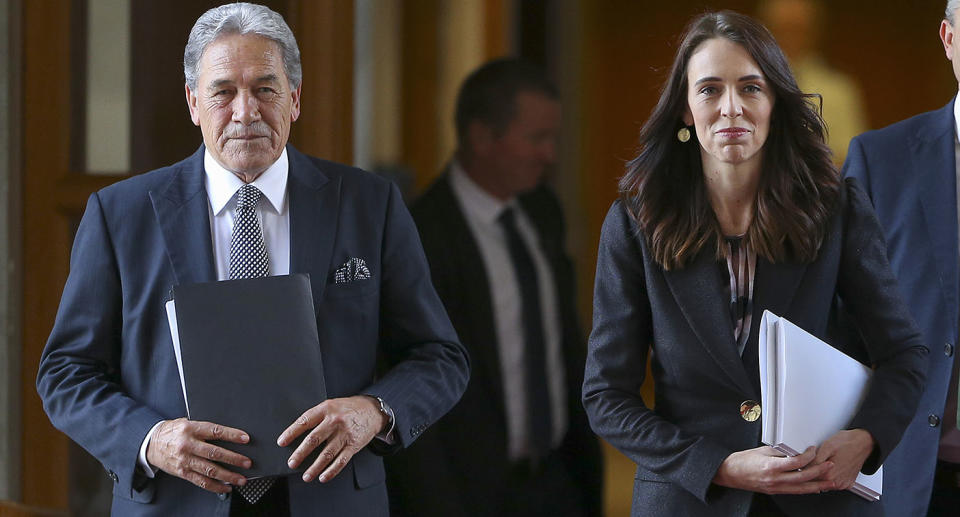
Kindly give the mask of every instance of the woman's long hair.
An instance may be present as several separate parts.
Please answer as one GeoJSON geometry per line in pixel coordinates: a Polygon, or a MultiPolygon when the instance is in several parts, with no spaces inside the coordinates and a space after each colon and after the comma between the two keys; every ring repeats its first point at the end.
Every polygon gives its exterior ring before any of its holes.
{"type": "Polygon", "coordinates": [[[640,132],[639,154],[627,164],[626,174],[619,181],[620,196],[646,238],[655,260],[666,270],[682,268],[708,244],[715,245],[717,259],[725,258],[726,250],[719,224],[710,204],[703,175],[699,142],[693,130],[690,141],[682,144],[676,137],[687,105],[687,66],[691,56],[704,41],[714,38],[724,38],[743,46],[757,63],[775,95],[769,134],[763,148],[762,169],[753,218],[745,238],[759,256],[773,262],[792,260],[809,262],[815,259],[827,231],[828,218],[839,201],[841,180],[825,141],[825,127],[819,112],[819,96],[805,94],[799,90],[785,57],[768,30],[750,17],[729,11],[699,15],[688,26],[657,104],[640,132]]]}

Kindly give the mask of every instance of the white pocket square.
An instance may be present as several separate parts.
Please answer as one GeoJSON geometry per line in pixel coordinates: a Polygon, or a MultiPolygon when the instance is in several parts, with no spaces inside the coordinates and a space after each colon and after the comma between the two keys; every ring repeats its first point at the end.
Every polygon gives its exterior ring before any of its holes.
{"type": "Polygon", "coordinates": [[[349,258],[345,263],[338,267],[334,274],[334,284],[342,284],[360,280],[366,280],[371,278],[371,273],[363,258],[349,258]]]}

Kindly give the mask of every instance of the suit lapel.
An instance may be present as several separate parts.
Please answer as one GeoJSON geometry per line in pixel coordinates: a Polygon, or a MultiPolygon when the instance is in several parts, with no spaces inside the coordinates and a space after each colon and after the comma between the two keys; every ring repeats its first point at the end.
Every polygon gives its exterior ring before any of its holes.
{"type": "Polygon", "coordinates": [[[486,374],[477,378],[488,379],[492,402],[505,414],[498,342],[495,331],[495,324],[488,277],[481,253],[466,220],[462,209],[449,184],[449,174],[445,173],[438,183],[438,197],[442,202],[441,213],[446,214],[447,235],[456,240],[451,246],[455,259],[454,270],[460,271],[461,289],[464,303],[461,311],[464,315],[469,314],[472,341],[477,345],[470,349],[471,357],[481,364],[486,374]]]}
{"type": "Polygon", "coordinates": [[[692,263],[681,269],[668,271],[664,273],[668,285],[687,322],[707,352],[736,386],[748,393],[754,391],[746,373],[735,343],[730,313],[730,303],[726,296],[723,283],[726,275],[721,274],[721,267],[714,258],[714,242],[710,241],[703,248],[692,263]]]}
{"type": "Polygon", "coordinates": [[[755,275],[755,284],[753,296],[753,310],[749,340],[747,346],[752,347],[758,346],[759,327],[762,316],[764,310],[768,310],[779,316],[785,316],[798,289],[807,268],[806,264],[794,262],[780,263],[771,263],[758,256],[755,275]]]}
{"type": "Polygon", "coordinates": [[[326,286],[338,224],[340,197],[340,181],[330,179],[305,156],[288,144],[287,149],[290,160],[290,170],[288,178],[288,188],[290,219],[291,273],[310,273],[311,282],[315,306],[319,303],[326,286]]]}
{"type": "MultiPolygon", "coordinates": [[[[665,272],[667,281],[688,323],[708,352],[735,384],[747,393],[755,393],[756,386],[745,368],[734,341],[733,327],[724,282],[726,278],[713,256],[713,243],[709,242],[692,263],[683,269],[665,272]]],[[[759,257],[756,266],[750,334],[746,347],[757,348],[760,319],[765,308],[781,316],[787,311],[805,273],[807,265],[798,263],[773,264],[759,257]]],[[[754,351],[745,349],[745,355],[754,351]]]]}
{"type": "Polygon", "coordinates": [[[953,111],[954,101],[952,101],[938,112],[935,124],[921,128],[911,146],[912,160],[914,167],[913,175],[921,184],[921,203],[936,264],[949,302],[956,302],[949,299],[956,292],[958,243],[955,141],[955,119],[953,111]]]}
{"type": "Polygon", "coordinates": [[[217,280],[214,268],[208,204],[204,183],[203,161],[204,147],[202,147],[188,160],[185,165],[177,170],[169,184],[163,189],[149,192],[149,194],[174,272],[176,284],[198,283],[217,280]]]}
{"type": "Polygon", "coordinates": [[[786,316],[789,308],[807,270],[807,264],[795,262],[772,263],[758,256],[756,266],[753,297],[753,308],[750,332],[743,354],[743,363],[755,397],[760,397],[759,358],[759,332],[764,310],[769,310],[779,316],[786,316]]]}

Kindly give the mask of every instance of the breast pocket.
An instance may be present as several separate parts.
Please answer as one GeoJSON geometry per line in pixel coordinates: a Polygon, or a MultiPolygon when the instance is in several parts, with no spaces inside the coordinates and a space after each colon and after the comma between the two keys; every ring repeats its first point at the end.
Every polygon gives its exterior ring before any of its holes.
{"type": "Polygon", "coordinates": [[[373,380],[376,362],[376,353],[379,339],[380,312],[378,287],[372,280],[336,285],[328,285],[317,306],[317,327],[327,384],[328,396],[333,397],[353,395],[373,380]]]}
{"type": "Polygon", "coordinates": [[[378,286],[374,279],[355,280],[347,283],[329,283],[323,296],[323,300],[335,300],[365,296],[375,292],[378,286]]]}

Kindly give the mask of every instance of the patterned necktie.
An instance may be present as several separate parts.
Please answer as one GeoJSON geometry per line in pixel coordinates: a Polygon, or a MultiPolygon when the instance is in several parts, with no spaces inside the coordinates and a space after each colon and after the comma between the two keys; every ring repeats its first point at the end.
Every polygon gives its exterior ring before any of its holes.
{"type": "Polygon", "coordinates": [[[551,405],[550,401],[546,368],[546,351],[537,274],[532,257],[517,228],[513,209],[507,207],[497,219],[506,233],[508,249],[514,269],[521,297],[524,344],[524,361],[526,408],[528,419],[528,442],[532,458],[537,459],[545,457],[549,452],[552,439],[551,405]]]}
{"type": "Polygon", "coordinates": [[[261,191],[254,186],[246,183],[237,193],[237,203],[230,249],[230,266],[229,275],[230,279],[239,279],[263,277],[267,276],[269,272],[269,261],[256,209],[257,204],[262,195],[261,191]]]}
{"type": "MultiPolygon", "coordinates": [[[[229,275],[230,279],[239,279],[265,277],[269,272],[269,261],[262,232],[256,210],[257,204],[262,195],[261,191],[252,185],[246,184],[237,192],[237,205],[230,248],[230,266],[229,275]]],[[[251,505],[256,503],[275,482],[275,478],[256,478],[248,481],[246,485],[236,487],[241,496],[251,505]]]]}

